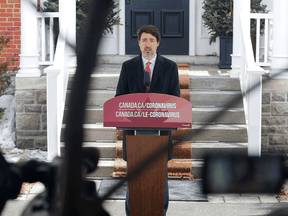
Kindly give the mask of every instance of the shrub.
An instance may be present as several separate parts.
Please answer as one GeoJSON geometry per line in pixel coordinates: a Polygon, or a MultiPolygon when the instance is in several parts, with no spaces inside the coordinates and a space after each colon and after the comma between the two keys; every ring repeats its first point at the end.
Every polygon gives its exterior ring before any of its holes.
{"type": "MultiPolygon", "coordinates": [[[[11,77],[11,71],[8,71],[9,67],[9,66],[14,64],[15,60],[13,55],[10,56],[12,57],[6,57],[6,59],[4,62],[0,60],[0,96],[3,95],[3,94],[11,82],[10,75],[11,77]]],[[[8,43],[10,42],[10,38],[9,36],[5,36],[2,32],[0,35],[0,58],[2,54],[3,50],[9,47],[8,43]]],[[[15,70],[14,68],[13,71],[15,70]]]]}
{"type": "MultiPolygon", "coordinates": [[[[204,12],[202,16],[204,25],[208,30],[211,34],[209,44],[216,41],[217,36],[233,36],[233,6],[232,1],[228,0],[203,0],[203,6],[204,12]]],[[[251,0],[251,13],[265,13],[270,12],[266,9],[268,5],[261,4],[262,0],[251,0]]],[[[251,20],[251,34],[252,36],[256,34],[256,20],[251,20]]],[[[261,34],[262,36],[264,33],[264,20],[261,20],[260,24],[261,34]]]]}
{"type": "MultiPolygon", "coordinates": [[[[84,26],[89,9],[89,0],[77,0],[76,3],[76,28],[77,36],[81,35],[80,34],[80,31],[84,26]]],[[[105,23],[104,34],[109,32],[113,33],[113,26],[116,25],[120,25],[120,19],[119,14],[120,10],[116,11],[115,10],[118,6],[120,4],[115,4],[115,3],[113,0],[109,8],[107,19],[105,23]]],[[[45,6],[42,9],[42,11],[47,12],[54,12],[58,11],[58,0],[48,0],[42,4],[45,6]]]]}

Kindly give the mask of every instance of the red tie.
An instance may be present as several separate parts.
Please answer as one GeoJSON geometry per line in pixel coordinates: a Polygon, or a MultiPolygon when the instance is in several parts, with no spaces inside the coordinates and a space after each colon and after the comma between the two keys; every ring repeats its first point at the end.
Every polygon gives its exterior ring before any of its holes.
{"type": "MultiPolygon", "coordinates": [[[[152,63],[148,61],[146,65],[145,72],[147,71],[149,74],[150,80],[151,78],[151,71],[149,65],[152,63]]],[[[148,93],[150,89],[150,86],[148,86],[148,93]]]]}
{"type": "Polygon", "coordinates": [[[151,71],[149,65],[150,67],[151,62],[148,61],[146,65],[145,71],[149,72],[149,75],[151,79],[151,71]]]}

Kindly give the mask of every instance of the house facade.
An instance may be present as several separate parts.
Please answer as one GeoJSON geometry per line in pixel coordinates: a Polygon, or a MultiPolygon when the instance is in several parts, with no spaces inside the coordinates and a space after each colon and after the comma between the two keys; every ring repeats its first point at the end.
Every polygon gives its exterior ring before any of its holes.
{"type": "MultiPolygon", "coordinates": [[[[114,33],[104,35],[98,52],[101,55],[125,56],[129,57],[138,54],[138,48],[135,42],[137,29],[144,24],[154,24],[159,28],[162,35],[163,48],[159,49],[160,54],[179,56],[187,63],[194,64],[217,64],[219,60],[219,40],[209,46],[209,34],[203,25],[202,14],[202,0],[181,0],[175,5],[174,1],[150,1],[122,0],[115,0],[119,4],[121,23],[122,25],[114,27],[114,33]]],[[[44,48],[39,49],[39,28],[31,28],[30,18],[26,16],[21,24],[21,10],[30,10],[27,5],[23,5],[23,0],[5,0],[0,2],[1,10],[1,30],[12,38],[10,47],[1,56],[1,60],[5,60],[5,55],[13,54],[17,57],[22,55],[22,59],[16,64],[20,66],[20,70],[16,77],[16,107],[17,147],[22,148],[34,148],[47,149],[47,78],[43,68],[50,64],[39,59],[44,48]],[[21,29],[30,29],[26,33],[22,31],[21,37],[21,29]],[[23,45],[23,40],[30,42],[23,45]]],[[[284,150],[288,142],[287,130],[288,126],[288,84],[286,78],[281,79],[275,79],[271,82],[263,84],[262,113],[262,151],[267,152],[271,150],[284,150]]],[[[234,69],[240,68],[237,58],[240,54],[238,48],[233,46],[232,60],[236,65],[234,69]]],[[[276,6],[272,0],[262,0],[262,4],[266,4],[272,13],[276,6]]],[[[285,63],[278,67],[274,64],[273,71],[286,69],[285,63]]],[[[264,52],[265,46],[263,45],[265,41],[261,40],[259,47],[260,52],[264,52]]],[[[279,52],[283,59],[287,59],[287,47],[283,53],[279,52]]],[[[50,47],[45,50],[48,56],[52,56],[50,47]]],[[[286,4],[284,0],[277,0],[279,6],[286,4]]],[[[43,4],[42,0],[32,0],[36,4],[43,4]]],[[[273,27],[275,31],[277,25],[274,21],[273,27]]],[[[35,19],[35,24],[40,26],[35,19]]],[[[236,39],[233,44],[238,44],[236,39]]],[[[287,19],[284,15],[281,19],[287,19]]]]}

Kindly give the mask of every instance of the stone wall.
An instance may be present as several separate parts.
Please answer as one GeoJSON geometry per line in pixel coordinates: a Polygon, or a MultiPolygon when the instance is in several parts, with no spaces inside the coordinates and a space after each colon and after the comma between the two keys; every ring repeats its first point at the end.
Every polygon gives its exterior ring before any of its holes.
{"type": "MultiPolygon", "coordinates": [[[[263,84],[262,107],[262,153],[288,153],[288,91],[288,80],[278,79],[271,79],[271,80],[263,84]]],[[[266,77],[263,77],[263,81],[267,79],[266,77]]]]}
{"type": "Polygon", "coordinates": [[[16,143],[16,147],[23,149],[36,149],[47,150],[47,125],[46,86],[46,76],[43,76],[39,78],[32,78],[16,77],[15,82],[16,82],[15,93],[16,126],[17,134],[16,143]]]}

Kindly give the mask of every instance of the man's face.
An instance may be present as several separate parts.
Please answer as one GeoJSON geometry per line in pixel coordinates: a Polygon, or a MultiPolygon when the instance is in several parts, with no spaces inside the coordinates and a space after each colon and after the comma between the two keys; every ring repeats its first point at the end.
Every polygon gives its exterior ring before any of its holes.
{"type": "Polygon", "coordinates": [[[155,56],[157,48],[159,45],[159,41],[158,43],[156,37],[149,33],[147,33],[143,32],[140,39],[139,44],[140,49],[142,53],[143,57],[149,60],[153,58],[155,56]]]}

